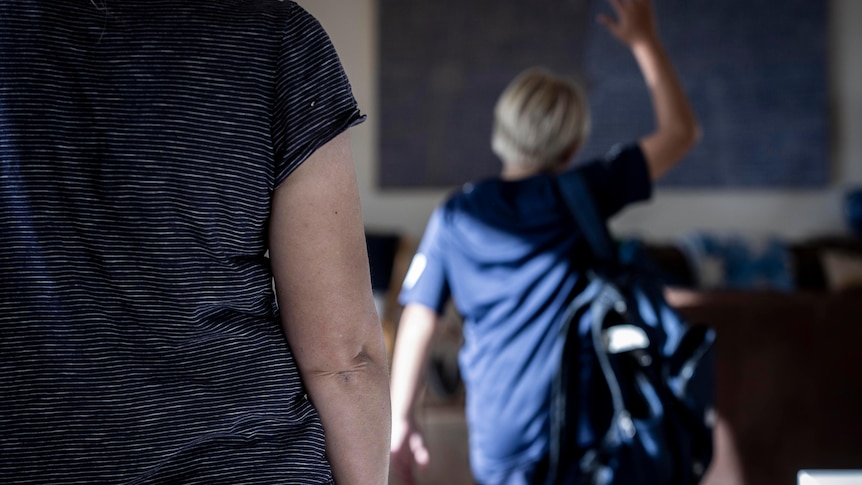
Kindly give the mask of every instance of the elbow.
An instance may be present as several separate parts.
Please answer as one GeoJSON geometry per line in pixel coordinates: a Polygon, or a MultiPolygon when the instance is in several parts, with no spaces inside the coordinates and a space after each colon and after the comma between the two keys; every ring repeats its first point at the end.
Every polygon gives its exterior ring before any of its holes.
{"type": "Polygon", "coordinates": [[[699,144],[703,136],[703,132],[702,127],[699,122],[695,120],[692,124],[690,131],[691,131],[690,136],[690,142],[692,148],[698,144],[699,144]]]}
{"type": "Polygon", "coordinates": [[[331,370],[327,374],[342,383],[349,384],[353,379],[368,375],[377,375],[385,368],[380,361],[372,356],[366,349],[362,349],[343,365],[338,368],[331,370]]]}
{"type": "Polygon", "coordinates": [[[701,128],[697,122],[693,121],[690,123],[682,123],[666,131],[666,146],[670,149],[667,156],[670,165],[674,165],[684,158],[701,140],[702,134],[701,128]]]}
{"type": "Polygon", "coordinates": [[[387,371],[385,352],[371,346],[363,345],[357,350],[355,349],[351,352],[339,352],[331,353],[325,358],[320,359],[305,372],[305,378],[311,380],[324,380],[350,386],[354,382],[385,375],[387,371]]]}
{"type": "Polygon", "coordinates": [[[702,136],[701,126],[692,117],[689,122],[680,122],[670,126],[666,126],[641,141],[641,147],[644,151],[649,167],[651,180],[655,181],[660,178],[684,158],[699,142],[702,136]]]}
{"type": "Polygon", "coordinates": [[[676,136],[679,146],[684,148],[686,152],[692,149],[701,141],[703,134],[701,126],[693,117],[691,120],[678,128],[676,132],[676,136]]]}

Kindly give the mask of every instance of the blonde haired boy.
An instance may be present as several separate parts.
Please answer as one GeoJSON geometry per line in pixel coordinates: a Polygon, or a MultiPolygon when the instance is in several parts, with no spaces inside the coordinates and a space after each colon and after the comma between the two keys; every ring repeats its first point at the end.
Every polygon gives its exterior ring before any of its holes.
{"type": "MultiPolygon", "coordinates": [[[[427,466],[430,456],[414,414],[436,321],[450,296],[464,318],[464,345],[458,358],[467,391],[467,418],[470,440],[470,465],[478,484],[546,484],[549,451],[549,405],[551,384],[560,356],[559,322],[566,305],[579,290],[582,278],[572,257],[582,238],[555,191],[555,175],[571,167],[567,166],[589,133],[590,120],[586,100],[579,86],[548,71],[534,68],[519,75],[502,94],[496,107],[491,147],[502,160],[501,176],[466,186],[439,206],[432,215],[415,259],[418,264],[403,288],[401,300],[405,307],[399,330],[392,367],[393,428],[391,449],[393,470],[405,481],[412,484],[414,465],[427,466]]],[[[629,204],[650,198],[653,182],[671,168],[694,146],[700,136],[698,124],[657,33],[654,11],[651,0],[609,0],[616,17],[600,16],[598,21],[632,52],[648,87],[655,114],[656,129],[635,141],[615,148],[604,158],[577,167],[604,218],[610,217],[629,204]]]]}

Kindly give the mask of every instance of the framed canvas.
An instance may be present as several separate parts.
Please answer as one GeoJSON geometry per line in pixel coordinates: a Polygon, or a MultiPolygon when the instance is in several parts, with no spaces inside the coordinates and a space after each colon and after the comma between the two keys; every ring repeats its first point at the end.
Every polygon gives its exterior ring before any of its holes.
{"type": "MultiPolygon", "coordinates": [[[[578,160],[601,156],[616,143],[629,142],[650,131],[654,123],[648,92],[630,52],[593,20],[599,12],[610,13],[607,0],[380,0],[379,125],[379,184],[382,189],[450,187],[499,173],[500,163],[490,150],[493,107],[499,94],[517,73],[536,64],[584,82],[589,95],[593,124],[592,134],[578,160]]],[[[662,182],[665,186],[717,188],[812,188],[830,183],[828,94],[827,1],[783,0],[777,9],[774,0],[723,0],[719,2],[693,2],[689,0],[655,0],[661,35],[703,127],[703,140],[662,182]]]]}

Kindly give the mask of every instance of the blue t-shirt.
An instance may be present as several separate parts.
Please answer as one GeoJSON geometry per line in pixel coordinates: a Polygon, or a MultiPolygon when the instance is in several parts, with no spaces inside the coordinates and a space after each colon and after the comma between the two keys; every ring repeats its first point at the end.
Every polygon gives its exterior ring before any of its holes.
{"type": "MultiPolygon", "coordinates": [[[[554,175],[544,174],[516,181],[492,179],[465,186],[434,211],[407,275],[400,298],[403,304],[418,303],[441,313],[450,295],[464,319],[464,345],[458,358],[467,390],[467,415],[473,473],[480,482],[499,483],[506,472],[542,458],[548,452],[550,387],[560,359],[561,341],[558,336],[560,316],[576,291],[579,276],[574,258],[581,236],[554,186],[554,175]]],[[[634,144],[611,151],[606,157],[577,167],[606,219],[630,203],[649,198],[652,188],[645,160],[639,146],[634,144]]]]}

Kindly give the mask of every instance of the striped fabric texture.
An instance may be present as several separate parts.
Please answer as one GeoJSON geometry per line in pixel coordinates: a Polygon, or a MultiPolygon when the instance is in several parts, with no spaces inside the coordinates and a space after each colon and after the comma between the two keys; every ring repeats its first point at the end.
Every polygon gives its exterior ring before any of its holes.
{"type": "Polygon", "coordinates": [[[272,191],[316,149],[361,119],[344,72],[326,33],[312,16],[290,1],[265,0],[0,0],[0,484],[252,484],[331,484],[321,421],[308,399],[278,321],[267,252],[267,228],[272,191]]]}

